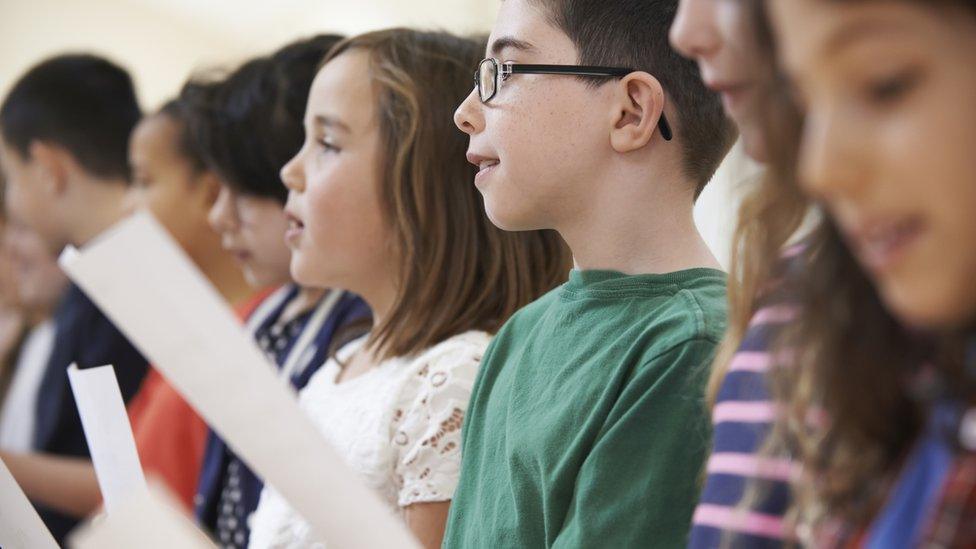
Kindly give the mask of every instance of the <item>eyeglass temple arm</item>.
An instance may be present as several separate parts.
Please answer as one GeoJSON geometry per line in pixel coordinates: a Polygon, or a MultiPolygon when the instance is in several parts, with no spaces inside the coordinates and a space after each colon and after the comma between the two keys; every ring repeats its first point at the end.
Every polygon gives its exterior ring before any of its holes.
{"type": "MultiPolygon", "coordinates": [[[[531,64],[521,64],[505,63],[500,65],[500,76],[506,76],[512,74],[556,74],[582,76],[609,77],[622,77],[635,71],[629,69],[593,66],[574,66],[531,64]]],[[[659,119],[658,128],[663,139],[670,141],[673,137],[673,132],[663,112],[659,119]]]]}
{"type": "Polygon", "coordinates": [[[502,75],[515,74],[556,74],[601,77],[622,77],[635,71],[628,69],[594,66],[576,66],[533,64],[522,64],[504,63],[500,65],[502,75]]]}

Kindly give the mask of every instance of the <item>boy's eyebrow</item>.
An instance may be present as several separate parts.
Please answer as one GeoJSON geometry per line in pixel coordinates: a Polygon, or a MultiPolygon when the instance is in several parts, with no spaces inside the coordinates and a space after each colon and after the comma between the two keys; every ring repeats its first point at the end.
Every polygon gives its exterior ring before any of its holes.
{"type": "Polygon", "coordinates": [[[525,52],[538,52],[537,48],[527,41],[520,40],[510,36],[505,36],[494,40],[491,46],[490,51],[493,57],[501,54],[505,49],[510,48],[525,52]]]}
{"type": "Polygon", "coordinates": [[[314,117],[314,122],[316,125],[328,128],[332,128],[350,132],[350,127],[335,117],[319,114],[314,117]]]}

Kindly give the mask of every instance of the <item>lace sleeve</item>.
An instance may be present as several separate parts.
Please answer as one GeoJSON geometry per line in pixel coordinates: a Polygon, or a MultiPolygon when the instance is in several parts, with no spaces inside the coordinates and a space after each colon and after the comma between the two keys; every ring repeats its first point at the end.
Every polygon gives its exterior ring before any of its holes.
{"type": "Polygon", "coordinates": [[[411,369],[415,371],[400,396],[393,418],[393,446],[396,452],[395,472],[398,490],[398,503],[401,508],[415,503],[449,501],[452,497],[458,481],[460,466],[461,429],[474,381],[482,355],[487,344],[487,338],[466,338],[459,341],[449,341],[447,346],[432,356],[419,358],[411,369]]]}

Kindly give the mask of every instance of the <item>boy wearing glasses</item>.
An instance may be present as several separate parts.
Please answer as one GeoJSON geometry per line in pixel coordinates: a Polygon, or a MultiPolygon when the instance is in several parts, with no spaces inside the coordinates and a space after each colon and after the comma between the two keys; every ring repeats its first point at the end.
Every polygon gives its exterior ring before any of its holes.
{"type": "Polygon", "coordinates": [[[464,425],[462,473],[449,518],[444,547],[677,547],[685,543],[709,435],[702,388],[725,322],[725,277],[693,224],[693,203],[735,138],[718,99],[701,84],[696,66],[675,53],[668,44],[668,31],[678,4],[674,0],[504,0],[488,46],[488,57],[475,71],[475,90],[457,110],[455,121],[470,137],[468,159],[480,167],[475,183],[484,196],[487,213],[496,225],[507,230],[555,229],[573,249],[576,265],[564,285],[520,311],[502,328],[485,355],[464,425]]]}

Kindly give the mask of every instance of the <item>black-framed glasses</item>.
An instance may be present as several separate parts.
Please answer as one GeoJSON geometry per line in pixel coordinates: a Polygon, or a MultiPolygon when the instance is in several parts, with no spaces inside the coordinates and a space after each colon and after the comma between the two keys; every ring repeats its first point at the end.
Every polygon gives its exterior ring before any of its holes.
{"type": "MultiPolygon", "coordinates": [[[[567,65],[528,64],[502,63],[493,58],[486,58],[480,62],[474,76],[475,84],[481,101],[487,104],[497,93],[503,81],[513,74],[543,74],[566,75],[596,77],[621,78],[635,71],[631,69],[593,66],[567,65]]],[[[663,111],[659,119],[658,128],[663,138],[670,141],[673,135],[663,111]]]]}

